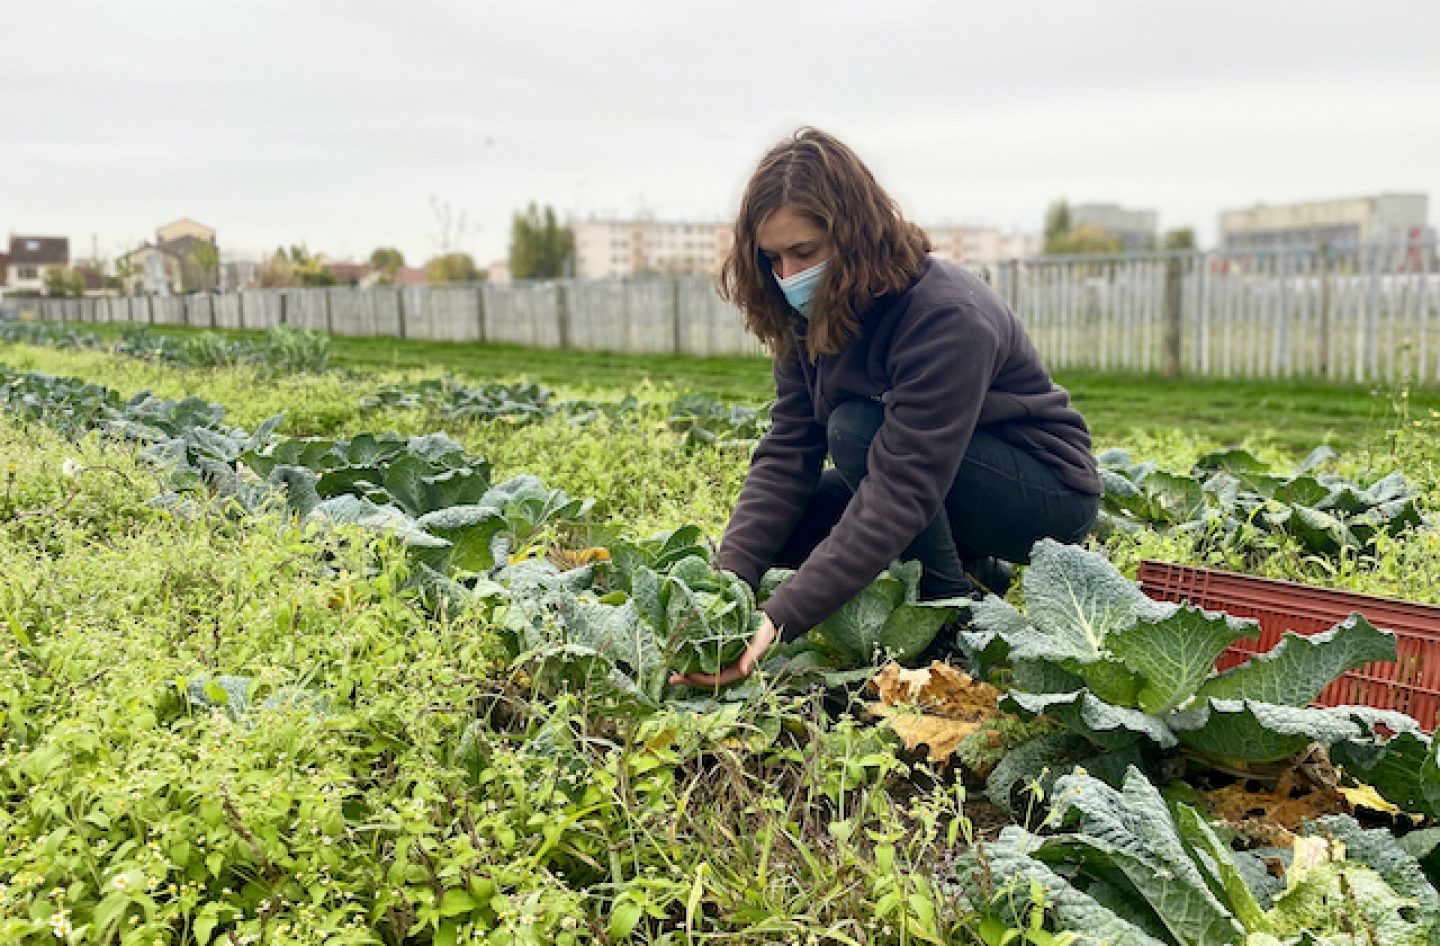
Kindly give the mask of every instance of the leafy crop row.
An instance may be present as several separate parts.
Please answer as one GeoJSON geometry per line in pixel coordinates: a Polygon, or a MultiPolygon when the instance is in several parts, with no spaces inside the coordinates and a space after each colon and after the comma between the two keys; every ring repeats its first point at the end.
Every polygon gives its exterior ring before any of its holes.
{"type": "Polygon", "coordinates": [[[1099,455],[1104,486],[1101,532],[1157,529],[1191,537],[1197,547],[1211,541],[1241,548],[1252,562],[1274,550],[1278,537],[1291,537],[1308,553],[1332,557],[1344,551],[1372,553],[1378,535],[1397,535],[1424,523],[1415,492],[1399,472],[1364,482],[1353,482],[1337,474],[1316,472],[1337,457],[1329,447],[1318,447],[1288,474],[1277,474],[1249,452],[1236,448],[1205,454],[1186,475],[1165,470],[1150,461],[1135,463],[1125,450],[1108,450],[1099,455]]]}
{"type": "MultiPolygon", "coordinates": [[[[439,378],[383,387],[360,401],[362,409],[422,410],[444,422],[480,422],[499,421],[513,426],[560,416],[579,426],[605,419],[613,422],[635,424],[647,419],[649,413],[634,396],[615,402],[587,400],[556,400],[554,391],[532,383],[467,385],[451,378],[439,378]]],[[[729,404],[700,394],[686,394],[673,401],[661,421],[690,444],[748,445],[759,439],[769,427],[768,409],[729,404]]]]}
{"type": "MultiPolygon", "coordinates": [[[[346,440],[277,437],[278,416],[251,433],[222,425],[223,408],[194,399],[171,403],[142,394],[123,406],[115,393],[76,381],[14,372],[0,384],[0,396],[23,407],[26,414],[76,434],[88,428],[146,445],[146,456],[162,461],[172,488],[151,502],[193,516],[196,502],[215,498],[246,513],[282,507],[306,522],[364,526],[390,534],[402,543],[416,563],[418,583],[430,601],[461,610],[499,582],[516,615],[529,614],[531,627],[517,636],[512,657],[536,659],[544,675],[591,694],[621,695],[654,707],[670,671],[717,670],[733,661],[759,623],[752,592],[740,580],[712,569],[694,526],[637,543],[621,540],[614,555],[625,564],[620,586],[592,588],[593,567],[565,573],[540,562],[511,567],[512,560],[530,558],[529,543],[548,527],[581,522],[594,501],[574,499],[527,474],[492,486],[489,465],[441,433],[409,438],[364,434],[346,440]],[[677,542],[691,553],[677,558],[671,552],[677,542]]],[[[918,602],[918,564],[898,565],[821,626],[809,641],[781,652],[787,667],[812,671],[856,670],[887,654],[917,655],[964,602],[918,602]]],[[[768,577],[772,586],[788,576],[778,572],[768,577]]]]}
{"type": "Polygon", "coordinates": [[[74,349],[101,350],[177,367],[203,368],[249,365],[274,373],[319,372],[327,369],[330,356],[329,337],[325,334],[289,326],[276,326],[268,329],[259,342],[230,339],[220,333],[208,332],[184,338],[156,334],[145,327],[127,327],[118,341],[107,343],[94,333],[78,332],[65,326],[39,322],[0,322],[0,341],[74,349]]]}

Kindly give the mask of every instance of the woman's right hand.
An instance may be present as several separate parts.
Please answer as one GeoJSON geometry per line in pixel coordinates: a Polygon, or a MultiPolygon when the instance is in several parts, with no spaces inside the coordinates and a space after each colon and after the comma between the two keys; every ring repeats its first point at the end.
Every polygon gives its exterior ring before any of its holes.
{"type": "Polygon", "coordinates": [[[750,675],[778,636],[778,631],[769,618],[762,613],[762,622],[753,635],[746,649],[736,663],[716,674],[696,673],[671,675],[669,682],[673,685],[684,685],[707,688],[727,685],[750,675]]]}

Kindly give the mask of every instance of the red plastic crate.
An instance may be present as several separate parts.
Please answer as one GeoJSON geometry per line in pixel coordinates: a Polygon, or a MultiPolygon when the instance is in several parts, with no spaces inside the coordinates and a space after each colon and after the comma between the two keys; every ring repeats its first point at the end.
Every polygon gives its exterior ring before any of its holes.
{"type": "Polygon", "coordinates": [[[1187,601],[1194,606],[1258,620],[1260,636],[1237,641],[1216,661],[1218,671],[1240,664],[1254,654],[1268,652],[1288,629],[1302,635],[1321,634],[1357,611],[1376,626],[1396,635],[1397,661],[1368,664],[1347,672],[1328,685],[1315,701],[1318,706],[1361,705],[1404,712],[1417,720],[1426,732],[1434,731],[1440,704],[1440,607],[1183,565],[1144,560],[1139,571],[1140,588],[1151,598],[1167,601],[1187,601]]]}

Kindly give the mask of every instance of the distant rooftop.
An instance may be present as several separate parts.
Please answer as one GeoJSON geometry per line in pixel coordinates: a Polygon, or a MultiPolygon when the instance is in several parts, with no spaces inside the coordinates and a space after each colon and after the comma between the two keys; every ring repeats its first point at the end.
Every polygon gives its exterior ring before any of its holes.
{"type": "Polygon", "coordinates": [[[57,237],[11,236],[9,248],[10,265],[68,265],[69,261],[68,237],[57,237]]]}

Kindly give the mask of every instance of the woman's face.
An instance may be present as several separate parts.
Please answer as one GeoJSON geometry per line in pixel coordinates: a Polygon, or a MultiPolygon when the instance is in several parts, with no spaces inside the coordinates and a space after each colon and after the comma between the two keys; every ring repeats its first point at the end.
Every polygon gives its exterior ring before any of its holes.
{"type": "Polygon", "coordinates": [[[828,232],[818,226],[812,218],[790,205],[783,205],[770,214],[760,225],[757,232],[757,240],[762,256],[770,265],[776,276],[784,280],[833,256],[834,247],[828,232]]]}

